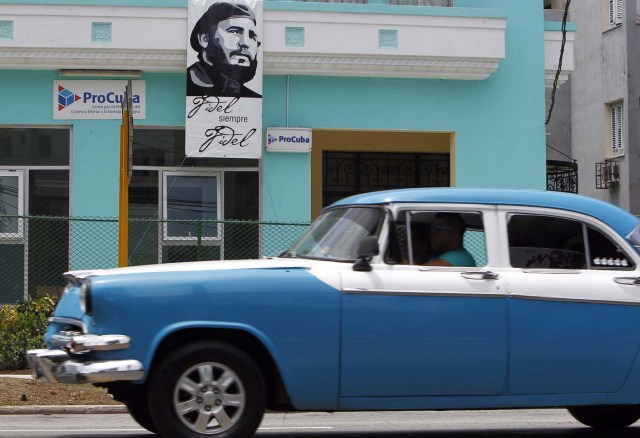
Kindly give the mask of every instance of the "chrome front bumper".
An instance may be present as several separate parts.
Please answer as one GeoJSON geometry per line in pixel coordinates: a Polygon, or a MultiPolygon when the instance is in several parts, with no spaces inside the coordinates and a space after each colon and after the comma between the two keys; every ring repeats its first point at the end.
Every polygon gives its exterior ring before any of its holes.
{"type": "Polygon", "coordinates": [[[142,379],[144,372],[142,363],[136,360],[90,361],[88,356],[84,358],[82,353],[97,350],[106,350],[127,349],[130,344],[130,339],[122,335],[105,335],[101,336],[72,331],[61,331],[52,337],[52,343],[63,349],[40,349],[27,351],[27,360],[34,378],[52,383],[100,383],[116,381],[129,381],[142,379]],[[72,357],[69,353],[79,353],[72,357]]]}

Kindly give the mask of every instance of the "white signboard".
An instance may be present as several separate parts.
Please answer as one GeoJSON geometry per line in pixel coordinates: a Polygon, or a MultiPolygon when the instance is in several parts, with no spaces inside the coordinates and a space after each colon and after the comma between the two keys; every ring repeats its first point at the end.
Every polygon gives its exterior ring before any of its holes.
{"type": "Polygon", "coordinates": [[[262,72],[263,8],[262,0],[189,0],[188,5],[186,125],[186,156],[195,157],[260,158],[262,147],[262,72]]]}
{"type": "MultiPolygon", "coordinates": [[[[122,119],[122,101],[124,97],[127,80],[56,80],[53,85],[53,119],[122,119]]],[[[146,91],[145,80],[132,81],[132,115],[134,119],[146,119],[146,91]]]]}
{"type": "Polygon", "coordinates": [[[308,128],[279,128],[273,127],[267,129],[267,136],[266,149],[270,152],[282,152],[307,153],[311,151],[312,141],[312,131],[308,128]]]}

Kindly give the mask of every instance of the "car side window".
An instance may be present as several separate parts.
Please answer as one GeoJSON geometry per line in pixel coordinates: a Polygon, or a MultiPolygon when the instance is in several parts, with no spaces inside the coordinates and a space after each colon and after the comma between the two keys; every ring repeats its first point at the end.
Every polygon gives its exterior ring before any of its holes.
{"type": "Polygon", "coordinates": [[[615,243],[602,232],[578,220],[542,215],[510,214],[508,220],[508,236],[510,263],[512,267],[530,269],[633,269],[631,261],[615,243]]]}
{"type": "Polygon", "coordinates": [[[591,269],[610,269],[631,270],[636,268],[631,258],[627,257],[620,247],[613,242],[605,235],[592,227],[588,227],[588,239],[591,269]]]}
{"type": "Polygon", "coordinates": [[[402,264],[427,265],[440,258],[446,259],[454,266],[485,266],[487,262],[485,235],[482,214],[477,212],[413,211],[400,212],[393,224],[390,233],[390,240],[385,258],[385,262],[389,264],[402,264]],[[450,244],[450,239],[457,240],[459,244],[450,244]]]}

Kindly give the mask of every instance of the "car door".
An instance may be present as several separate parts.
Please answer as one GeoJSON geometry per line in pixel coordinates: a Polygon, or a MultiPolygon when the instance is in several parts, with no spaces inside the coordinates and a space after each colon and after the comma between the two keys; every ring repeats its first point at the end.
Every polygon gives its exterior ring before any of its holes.
{"type": "Polygon", "coordinates": [[[586,216],[547,209],[533,209],[511,207],[501,209],[500,219],[502,229],[508,236],[502,253],[510,259],[506,262],[511,267],[501,272],[508,289],[510,331],[509,356],[509,391],[513,394],[566,394],[615,392],[621,388],[634,361],[640,342],[640,288],[628,279],[638,277],[637,256],[618,235],[605,224],[586,216]]]}
{"type": "MultiPolygon", "coordinates": [[[[507,330],[505,297],[501,279],[495,276],[491,269],[494,248],[498,248],[494,208],[484,206],[435,205],[428,208],[421,206],[406,206],[393,208],[394,217],[399,218],[420,214],[431,214],[436,211],[452,211],[479,218],[475,231],[467,232],[465,246],[480,242],[474,254],[481,267],[434,267],[411,264],[389,264],[384,254],[375,259],[370,272],[344,271],[342,279],[341,397],[406,397],[448,395],[476,395],[499,394],[505,389],[507,362],[507,330]]],[[[390,241],[393,233],[381,236],[381,241],[390,241]]]]}

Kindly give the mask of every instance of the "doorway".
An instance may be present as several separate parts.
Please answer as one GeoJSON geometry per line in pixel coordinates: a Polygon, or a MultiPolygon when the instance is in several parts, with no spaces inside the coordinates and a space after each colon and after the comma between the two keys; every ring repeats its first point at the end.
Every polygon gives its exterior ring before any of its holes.
{"type": "Polygon", "coordinates": [[[311,215],[314,219],[322,208],[341,198],[354,194],[380,190],[419,187],[442,187],[455,185],[455,132],[392,131],[346,130],[313,129],[313,148],[311,154],[311,215]]]}

